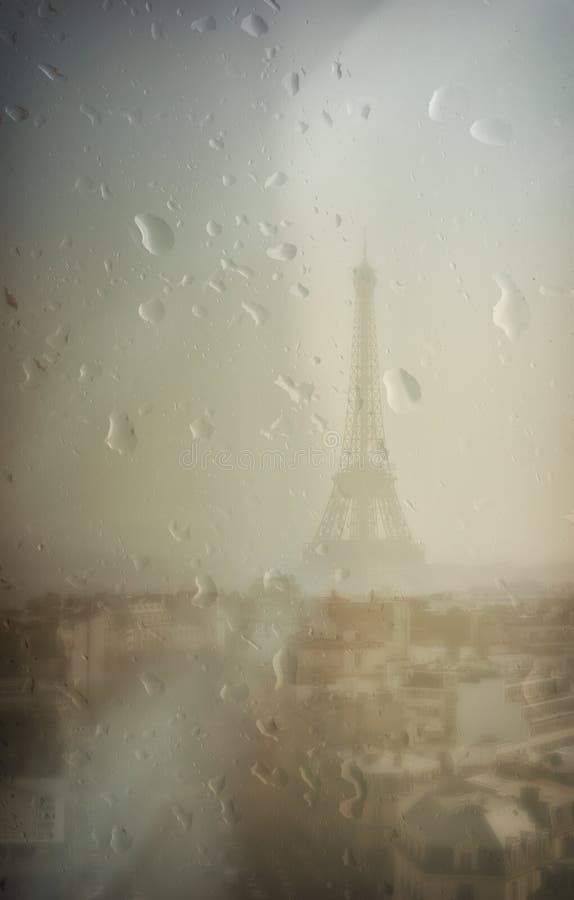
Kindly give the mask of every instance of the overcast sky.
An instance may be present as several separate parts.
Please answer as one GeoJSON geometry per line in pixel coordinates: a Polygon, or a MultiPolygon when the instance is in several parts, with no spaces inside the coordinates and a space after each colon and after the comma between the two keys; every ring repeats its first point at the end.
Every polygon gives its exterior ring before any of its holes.
{"type": "Polygon", "coordinates": [[[387,441],[409,523],[431,562],[543,564],[572,561],[574,532],[573,375],[574,273],[572,269],[574,93],[572,47],[574,8],[568,0],[468,0],[361,2],[287,0],[246,5],[174,2],[33,1],[4,5],[1,24],[2,368],[2,562],[7,579],[34,589],[187,585],[199,563],[223,585],[244,584],[269,568],[296,569],[328,500],[334,461],[323,434],[343,427],[352,321],[352,266],[359,260],[366,226],[369,258],[378,275],[376,301],[381,372],[402,367],[420,383],[421,401],[406,414],[384,408],[387,441]],[[198,451],[226,451],[225,469],[212,460],[190,468],[193,423],[198,451]],[[259,453],[283,450],[286,471],[267,471],[259,453]],[[310,448],[323,452],[319,465],[307,455],[310,448]],[[237,461],[254,458],[250,472],[237,461]]]}

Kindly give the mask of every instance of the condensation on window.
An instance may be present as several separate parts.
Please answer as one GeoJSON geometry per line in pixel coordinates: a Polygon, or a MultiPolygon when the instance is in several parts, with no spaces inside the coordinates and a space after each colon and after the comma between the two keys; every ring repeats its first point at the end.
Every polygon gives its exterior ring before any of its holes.
{"type": "Polygon", "coordinates": [[[574,497],[572,406],[574,310],[573,230],[574,8],[570,0],[259,0],[242,6],[220,0],[5,0],[0,6],[0,284],[2,430],[0,444],[0,891],[8,900],[236,900],[543,900],[571,898],[574,881],[574,497]]]}

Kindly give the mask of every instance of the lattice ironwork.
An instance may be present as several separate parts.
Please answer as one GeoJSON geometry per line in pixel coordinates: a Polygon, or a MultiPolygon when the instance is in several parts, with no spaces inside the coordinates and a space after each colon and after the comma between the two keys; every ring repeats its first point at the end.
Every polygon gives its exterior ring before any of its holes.
{"type": "Polygon", "coordinates": [[[339,469],[333,480],[333,488],[310,551],[346,544],[361,555],[362,550],[371,558],[380,556],[381,560],[414,561],[422,558],[422,548],[413,541],[395,486],[395,479],[386,447],[381,398],[374,299],[376,277],[364,254],[362,262],[353,272],[355,299],[349,387],[339,469]]]}

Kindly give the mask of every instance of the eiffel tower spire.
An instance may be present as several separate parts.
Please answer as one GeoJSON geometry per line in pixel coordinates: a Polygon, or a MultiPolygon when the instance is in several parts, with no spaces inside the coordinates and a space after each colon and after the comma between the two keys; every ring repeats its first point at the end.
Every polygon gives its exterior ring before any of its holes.
{"type": "Polygon", "coordinates": [[[339,468],[333,480],[332,491],[315,537],[309,548],[310,553],[326,553],[333,564],[353,567],[356,563],[383,571],[387,567],[401,566],[423,561],[422,547],[413,541],[395,487],[395,479],[386,447],[381,400],[374,298],[376,274],[368,262],[364,235],[362,261],[353,271],[355,298],[349,389],[339,468]]]}

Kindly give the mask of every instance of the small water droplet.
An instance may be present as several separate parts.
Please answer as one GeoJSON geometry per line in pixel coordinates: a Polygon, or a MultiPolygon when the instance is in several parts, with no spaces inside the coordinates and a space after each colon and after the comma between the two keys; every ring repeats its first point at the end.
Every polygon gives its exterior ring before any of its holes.
{"type": "Polygon", "coordinates": [[[196,19],[192,22],[190,28],[195,31],[202,34],[216,30],[216,19],[212,16],[207,16],[196,19]]]}
{"type": "Polygon", "coordinates": [[[261,326],[269,319],[269,311],[264,306],[252,302],[244,301],[240,304],[252,319],[256,326],[261,326]]]}
{"type": "Polygon", "coordinates": [[[285,185],[288,181],[288,177],[285,173],[280,171],[276,171],[266,179],[265,184],[265,188],[276,187],[281,187],[285,185]]]}
{"type": "Polygon", "coordinates": [[[91,193],[94,189],[94,184],[92,180],[89,176],[81,176],[74,182],[74,190],[79,193],[91,193]]]}
{"type": "Polygon", "coordinates": [[[139,675],[139,680],[148,696],[156,696],[162,693],[165,689],[165,684],[161,679],[152,673],[144,672],[139,675]]]}
{"type": "Polygon", "coordinates": [[[299,73],[293,72],[286,75],[282,80],[282,84],[285,90],[289,95],[293,97],[299,92],[300,84],[299,73]]]}
{"type": "Polygon", "coordinates": [[[442,124],[454,120],[463,118],[466,112],[468,105],[468,95],[465,89],[444,85],[435,90],[429,102],[428,109],[429,118],[434,122],[442,124]]]}
{"type": "Polygon", "coordinates": [[[219,796],[225,788],[226,784],[226,779],[224,775],[216,775],[208,780],[208,788],[215,796],[219,796]]]}
{"type": "Polygon", "coordinates": [[[309,289],[303,284],[299,282],[295,282],[297,283],[292,284],[289,290],[292,295],[300,299],[304,299],[308,297],[309,293],[309,289]]]}
{"type": "Polygon", "coordinates": [[[212,237],[216,237],[221,235],[223,229],[221,225],[217,222],[213,220],[209,220],[206,225],[206,230],[208,234],[212,237]]]}
{"type": "Polygon", "coordinates": [[[28,110],[21,106],[15,105],[7,105],[3,107],[5,113],[13,122],[18,123],[26,120],[29,116],[28,110]]]}
{"type": "Polygon", "coordinates": [[[97,363],[83,363],[80,368],[79,380],[83,382],[91,382],[102,375],[102,367],[97,363]]]}
{"type": "Polygon", "coordinates": [[[278,728],[276,723],[272,717],[267,718],[269,719],[257,719],[255,723],[257,730],[264,736],[276,742],[280,741],[277,736],[278,728]]]}
{"type": "Polygon", "coordinates": [[[39,64],[38,68],[48,79],[52,81],[59,80],[66,80],[66,76],[56,67],[52,65],[46,64],[39,64]]]}
{"type": "Polygon", "coordinates": [[[94,127],[101,123],[101,117],[98,111],[94,108],[86,104],[82,103],[80,106],[80,111],[83,115],[87,117],[91,125],[94,127]]]}
{"type": "Polygon", "coordinates": [[[192,813],[184,810],[180,805],[176,804],[171,807],[171,811],[177,821],[183,830],[187,831],[192,826],[192,813]]]}
{"type": "Polygon", "coordinates": [[[189,426],[194,439],[199,440],[209,440],[214,431],[214,427],[208,419],[204,417],[198,417],[189,426]]]}
{"type": "Polygon", "coordinates": [[[528,327],[530,323],[530,311],[526,300],[510,277],[505,274],[493,274],[493,278],[501,290],[501,294],[497,304],[493,307],[492,318],[494,324],[504,332],[509,341],[514,342],[528,327]]]}
{"type": "Polygon", "coordinates": [[[184,526],[174,521],[168,525],[168,529],[173,539],[179,542],[189,541],[191,536],[191,526],[188,524],[184,526]]]}
{"type": "Polygon", "coordinates": [[[54,333],[46,338],[46,342],[53,350],[62,351],[69,341],[70,329],[69,325],[59,325],[54,333]]]}
{"type": "Polygon", "coordinates": [[[267,249],[267,256],[272,259],[278,261],[290,261],[294,259],[297,254],[297,248],[295,245],[288,243],[283,243],[267,249]]]}
{"type": "Polygon", "coordinates": [[[340,582],[347,580],[350,576],[350,569],[343,567],[336,569],[334,573],[335,581],[340,582]]]}

